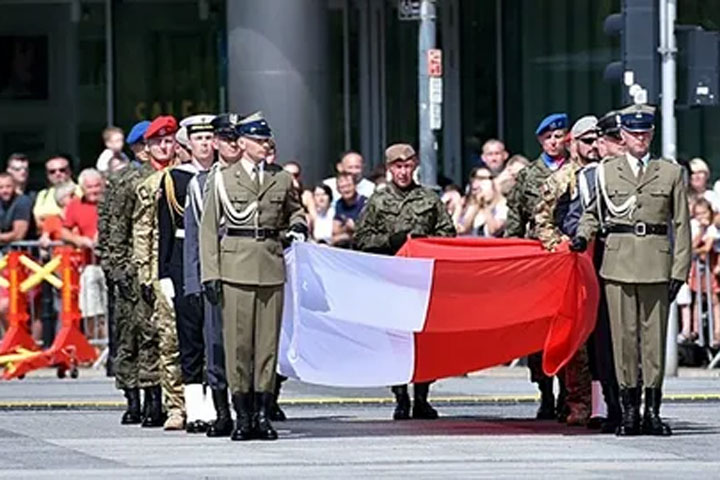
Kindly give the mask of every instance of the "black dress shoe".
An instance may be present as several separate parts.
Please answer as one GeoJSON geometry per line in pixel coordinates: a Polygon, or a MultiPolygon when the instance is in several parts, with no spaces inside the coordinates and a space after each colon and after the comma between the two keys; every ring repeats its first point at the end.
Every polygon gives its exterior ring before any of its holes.
{"type": "Polygon", "coordinates": [[[591,430],[601,430],[603,426],[603,425],[606,421],[606,418],[597,416],[598,417],[591,417],[588,421],[586,425],[587,428],[591,430]]]}
{"type": "Polygon", "coordinates": [[[662,392],[660,388],[645,388],[645,409],[641,429],[643,434],[655,436],[671,436],[672,432],[669,426],[661,420],[659,413],[662,396],[662,392]]]}
{"type": "Polygon", "coordinates": [[[239,394],[233,395],[233,405],[236,411],[236,421],[235,428],[232,432],[231,436],[231,440],[236,441],[246,441],[254,438],[254,430],[252,427],[252,395],[248,393],[239,394]]]}
{"type": "Polygon", "coordinates": [[[256,421],[254,426],[255,430],[255,438],[262,440],[278,440],[278,435],[271,423],[270,416],[270,411],[274,402],[275,398],[274,394],[270,392],[257,392],[255,395],[256,406],[255,417],[256,421]]]}
{"type": "Polygon", "coordinates": [[[130,389],[125,389],[125,396],[127,400],[127,408],[121,419],[121,424],[126,425],[140,424],[142,420],[140,409],[140,394],[138,388],[132,388],[130,389]]]}
{"type": "Polygon", "coordinates": [[[194,420],[196,421],[186,423],[186,432],[190,434],[206,433],[209,428],[209,424],[202,420],[194,420]]]}
{"type": "Polygon", "coordinates": [[[233,424],[229,409],[228,392],[226,388],[221,390],[212,390],[212,397],[216,412],[216,420],[211,423],[207,431],[207,437],[226,437],[230,436],[233,430],[233,424]]]}

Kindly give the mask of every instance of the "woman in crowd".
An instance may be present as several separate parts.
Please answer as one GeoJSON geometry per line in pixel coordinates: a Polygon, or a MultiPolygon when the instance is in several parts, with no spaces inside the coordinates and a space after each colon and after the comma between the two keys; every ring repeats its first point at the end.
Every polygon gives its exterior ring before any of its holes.
{"type": "Polygon", "coordinates": [[[319,243],[330,244],[332,233],[334,212],[332,194],[330,187],[324,184],[318,184],[313,191],[313,206],[308,212],[309,222],[313,240],[319,243]]]}
{"type": "Polygon", "coordinates": [[[498,237],[502,236],[507,214],[507,207],[506,200],[493,180],[491,173],[487,168],[476,168],[471,174],[470,191],[466,198],[465,209],[460,220],[457,225],[458,234],[486,237],[498,237]]]}

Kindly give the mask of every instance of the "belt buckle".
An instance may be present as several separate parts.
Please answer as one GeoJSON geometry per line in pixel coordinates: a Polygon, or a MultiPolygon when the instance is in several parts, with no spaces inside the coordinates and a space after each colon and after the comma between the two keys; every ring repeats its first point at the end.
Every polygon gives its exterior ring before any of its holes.
{"type": "Polygon", "coordinates": [[[266,233],[265,229],[257,228],[255,230],[255,234],[254,239],[257,241],[262,241],[266,239],[266,233]]]}
{"type": "Polygon", "coordinates": [[[634,232],[636,236],[640,236],[641,237],[646,236],[647,232],[647,227],[646,223],[642,222],[638,222],[634,224],[634,232]]]}

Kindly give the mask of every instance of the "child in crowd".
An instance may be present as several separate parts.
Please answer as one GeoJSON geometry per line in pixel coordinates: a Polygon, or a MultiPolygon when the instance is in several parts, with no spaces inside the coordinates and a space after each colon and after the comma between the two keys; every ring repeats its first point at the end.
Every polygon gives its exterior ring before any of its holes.
{"type": "Polygon", "coordinates": [[[106,148],[99,156],[96,163],[96,169],[103,173],[107,173],[109,168],[109,164],[114,155],[120,155],[125,156],[122,150],[123,150],[125,137],[123,131],[117,127],[108,127],[103,130],[102,134],[102,138],[106,148]]]}

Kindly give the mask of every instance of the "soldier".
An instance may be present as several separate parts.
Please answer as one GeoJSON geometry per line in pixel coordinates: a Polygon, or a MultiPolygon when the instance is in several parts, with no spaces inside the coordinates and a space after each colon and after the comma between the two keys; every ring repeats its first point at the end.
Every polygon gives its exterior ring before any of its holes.
{"type": "MultiPolygon", "coordinates": [[[[133,214],[136,202],[135,189],[139,183],[155,171],[145,148],[135,154],[140,163],[132,163],[117,176],[117,184],[113,186],[106,209],[110,219],[107,246],[103,253],[118,293],[116,308],[116,333],[118,342],[115,362],[116,384],[118,388],[123,389],[128,400],[128,409],[121,422],[128,424],[137,423],[141,415],[143,427],[161,426],[163,421],[160,384],[159,345],[158,331],[150,321],[151,312],[147,304],[139,299],[139,287],[137,273],[132,262],[127,261],[132,257],[133,240],[135,225],[133,214]],[[144,388],[144,408],[139,412],[140,401],[138,388],[144,388]]],[[[150,122],[134,126],[129,136],[134,140],[133,147],[144,143],[144,138],[137,140],[136,135],[142,137],[150,122]]]]}
{"type": "Polygon", "coordinates": [[[212,115],[202,114],[189,117],[181,121],[181,131],[185,131],[187,144],[191,154],[191,160],[167,170],[160,185],[160,193],[157,207],[158,223],[158,263],[159,286],[169,304],[174,307],[179,348],[186,411],[187,415],[185,428],[188,433],[206,433],[211,419],[204,407],[205,399],[203,384],[204,353],[203,328],[203,314],[201,302],[193,301],[196,297],[185,297],[183,285],[183,247],[185,235],[184,220],[187,187],[190,181],[199,171],[207,171],[214,161],[212,115]]]}
{"type": "MultiPolygon", "coordinates": [[[[359,250],[393,256],[402,246],[409,236],[423,237],[428,236],[452,237],[456,234],[452,221],[436,193],[415,183],[413,176],[418,166],[417,156],[412,146],[405,144],[393,144],[385,150],[386,162],[393,181],[386,188],[373,194],[359,217],[355,234],[355,245],[359,250]]],[[[438,417],[438,413],[428,402],[429,387],[431,382],[414,384],[414,402],[411,417],[419,419],[434,419],[438,417]]],[[[396,399],[396,405],[393,416],[396,421],[410,418],[410,401],[407,385],[399,385],[391,387],[396,399]]]]}
{"type": "MultiPolygon", "coordinates": [[[[593,116],[586,116],[579,119],[573,126],[570,134],[571,140],[570,149],[572,158],[543,182],[540,191],[540,200],[535,209],[535,237],[541,241],[547,250],[553,251],[560,242],[569,238],[564,230],[564,221],[572,201],[578,196],[577,177],[581,169],[586,165],[598,161],[597,142],[598,137],[597,126],[597,118],[593,116]]],[[[564,376],[567,393],[566,405],[570,414],[559,418],[571,426],[588,424],[592,401],[591,390],[591,379],[588,363],[587,347],[583,345],[564,370],[564,376]]]]}
{"type": "MultiPolygon", "coordinates": [[[[566,156],[565,145],[568,122],[566,113],[550,114],[540,122],[535,133],[543,151],[539,158],[518,173],[516,183],[508,196],[508,215],[505,227],[505,237],[531,238],[534,231],[534,209],[540,199],[540,186],[548,177],[565,163],[566,156]]],[[[544,374],[542,367],[542,351],[528,356],[528,365],[533,383],[537,383],[541,394],[541,403],[536,415],[537,419],[554,419],[557,411],[563,417],[565,409],[564,403],[565,389],[562,376],[559,377],[560,391],[556,410],[553,388],[553,379],[544,374]]]]}
{"type": "Polygon", "coordinates": [[[237,143],[236,125],[241,118],[235,114],[220,114],[210,122],[214,130],[213,148],[218,152],[218,162],[209,170],[202,170],[188,183],[184,221],[185,232],[184,253],[184,294],[194,302],[202,306],[204,340],[208,382],[212,392],[212,398],[217,418],[208,428],[207,437],[225,437],[231,434],[233,426],[229,408],[228,384],[225,368],[225,356],[222,327],[222,314],[220,306],[212,304],[203,297],[200,266],[199,235],[200,220],[202,215],[205,188],[210,172],[214,175],[217,171],[237,162],[243,154],[237,143]]]}
{"type": "Polygon", "coordinates": [[[161,382],[164,403],[168,416],[163,426],[165,430],[180,430],[184,428],[184,403],[179,362],[179,349],[174,314],[173,310],[160,286],[158,274],[159,262],[158,254],[159,240],[157,206],[161,184],[167,170],[174,160],[175,148],[175,140],[174,135],[177,130],[177,122],[173,116],[159,116],[153,120],[144,135],[151,164],[156,170],[139,184],[136,189],[136,203],[133,215],[135,226],[133,234],[133,262],[136,268],[142,297],[146,303],[152,307],[151,322],[159,332],[159,343],[161,370],[161,382]]]}
{"type": "Polygon", "coordinates": [[[237,127],[237,142],[243,156],[237,163],[216,171],[208,185],[201,223],[200,242],[202,279],[206,297],[213,304],[222,306],[227,373],[237,417],[236,427],[231,436],[232,441],[253,439],[274,440],[278,437],[270,421],[270,414],[274,401],[278,343],[283,303],[283,287],[285,279],[282,239],[305,240],[308,232],[304,212],[292,183],[292,177],[279,166],[264,162],[270,152],[273,136],[268,124],[259,112],[246,118],[237,127]],[[221,220],[225,223],[223,235],[219,238],[221,220]]]}
{"type": "Polygon", "coordinates": [[[668,307],[687,278],[690,266],[691,250],[688,205],[681,166],[662,159],[650,159],[649,150],[654,128],[654,108],[646,105],[631,105],[620,112],[621,129],[620,134],[627,148],[627,154],[606,159],[597,167],[599,194],[585,211],[571,246],[574,251],[585,251],[589,240],[602,228],[607,233],[604,256],[600,273],[604,280],[611,327],[615,365],[620,388],[622,419],[616,433],[621,436],[643,434],[667,436],[671,434],[670,427],[662,421],[659,415],[662,395],[668,307]],[[640,419],[640,390],[638,386],[639,357],[642,363],[642,375],[645,388],[645,406],[642,425],[640,419]],[[598,213],[601,207],[606,216],[598,213]]]}

